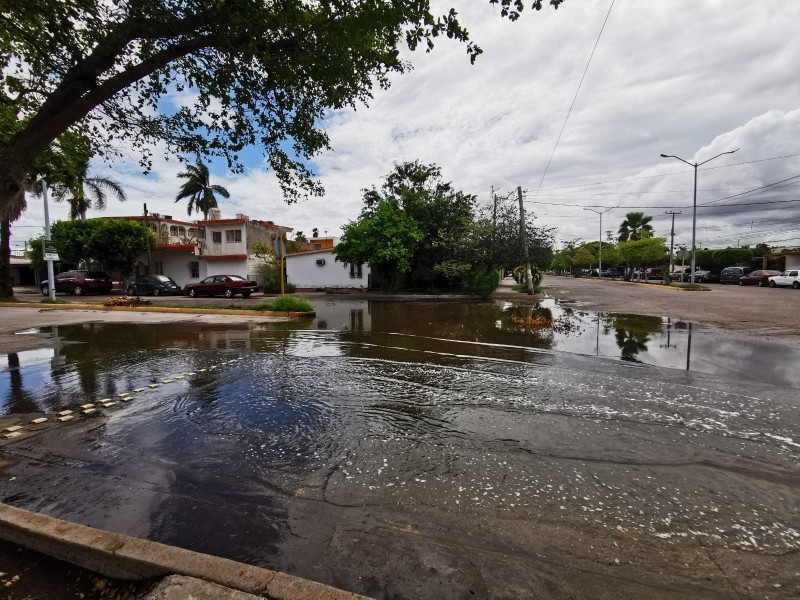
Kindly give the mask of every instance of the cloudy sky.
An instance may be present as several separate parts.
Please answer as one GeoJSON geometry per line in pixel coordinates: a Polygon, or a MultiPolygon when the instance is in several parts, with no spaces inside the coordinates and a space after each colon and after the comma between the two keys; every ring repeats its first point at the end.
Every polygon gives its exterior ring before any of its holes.
{"type": "MultiPolygon", "coordinates": [[[[325,197],[287,206],[272,176],[257,157],[242,176],[214,167],[215,181],[231,191],[231,199],[220,203],[224,218],[240,213],[310,232],[314,226],[331,237],[360,212],[361,189],[378,184],[396,162],[416,160],[438,164],[453,185],[489,203],[492,187],[504,197],[520,186],[525,190],[526,210],[535,214],[540,224],[557,228],[558,241],[595,240],[599,234],[599,216],[583,209],[615,207],[603,216],[603,231],[617,229],[627,211],[640,210],[653,216],[656,234],[668,236],[670,223],[666,210],[680,210],[675,223],[677,244],[691,244],[692,169],[679,161],[660,158],[661,152],[700,162],[719,153],[740,148],[736,154],[719,157],[698,171],[698,245],[706,248],[743,244],[800,245],[800,176],[800,147],[800,35],[800,3],[795,0],[669,0],[616,0],[545,178],[545,170],[612,0],[568,0],[557,10],[527,11],[516,24],[500,18],[498,9],[485,1],[454,0],[435,4],[454,7],[484,53],[470,66],[464,47],[443,39],[432,53],[406,53],[415,70],[395,78],[390,91],[377,90],[370,106],[331,114],[326,123],[333,149],[315,158],[314,166],[327,192],[325,197]]],[[[186,218],[186,205],[172,202],[180,186],[178,161],[156,162],[152,174],[143,177],[132,154],[127,161],[95,165],[94,172],[113,176],[127,188],[127,203],[110,202],[107,215],[141,214],[145,201],[150,211],[186,218]]],[[[28,211],[13,229],[15,247],[41,232],[43,213],[40,202],[31,197],[28,211]]],[[[66,205],[51,206],[51,219],[67,218],[66,205]]]]}

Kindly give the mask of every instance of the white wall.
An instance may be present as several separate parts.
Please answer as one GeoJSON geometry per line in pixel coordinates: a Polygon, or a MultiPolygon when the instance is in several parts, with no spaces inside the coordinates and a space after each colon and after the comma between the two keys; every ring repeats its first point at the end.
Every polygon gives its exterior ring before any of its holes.
{"type": "Polygon", "coordinates": [[[242,260],[236,259],[219,260],[209,261],[200,259],[201,278],[213,275],[239,275],[249,280],[248,269],[248,262],[246,259],[242,260]]]}
{"type": "Polygon", "coordinates": [[[304,254],[290,255],[286,257],[287,281],[299,288],[344,287],[349,288],[366,288],[368,284],[368,278],[370,271],[368,265],[362,267],[363,278],[351,278],[349,266],[335,260],[332,251],[323,251],[304,254]],[[316,264],[318,260],[324,260],[325,264],[321,266],[316,264]]]}

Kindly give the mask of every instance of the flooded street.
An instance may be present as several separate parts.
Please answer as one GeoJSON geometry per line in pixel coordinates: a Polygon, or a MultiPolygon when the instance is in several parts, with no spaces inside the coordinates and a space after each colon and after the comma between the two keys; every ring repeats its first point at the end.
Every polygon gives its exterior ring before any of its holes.
{"type": "Polygon", "coordinates": [[[277,569],[378,598],[794,598],[800,596],[800,433],[798,413],[800,349],[719,339],[697,324],[667,318],[591,312],[550,299],[533,308],[506,303],[394,302],[338,299],[315,302],[317,318],[303,323],[88,323],[30,328],[17,333],[47,340],[47,347],[0,355],[0,414],[9,425],[41,413],[50,419],[38,434],[6,442],[0,455],[0,496],[5,503],[80,523],[277,569]],[[55,422],[57,412],[72,409],[72,420],[55,422]]]}

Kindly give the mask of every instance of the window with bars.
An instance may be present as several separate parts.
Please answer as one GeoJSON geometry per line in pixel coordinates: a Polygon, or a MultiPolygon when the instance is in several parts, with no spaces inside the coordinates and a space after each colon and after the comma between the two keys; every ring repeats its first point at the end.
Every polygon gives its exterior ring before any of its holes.
{"type": "Polygon", "coordinates": [[[199,278],[199,262],[195,261],[190,261],[189,264],[190,274],[191,278],[199,278]]]}
{"type": "Polygon", "coordinates": [[[213,231],[215,232],[212,232],[212,243],[221,244],[222,242],[222,232],[217,231],[213,231]]]}
{"type": "Polygon", "coordinates": [[[226,242],[231,243],[242,242],[242,232],[239,228],[235,230],[225,230],[226,238],[226,242]]]}
{"type": "Polygon", "coordinates": [[[363,272],[361,263],[357,265],[353,264],[350,264],[350,278],[363,278],[363,272]]]}

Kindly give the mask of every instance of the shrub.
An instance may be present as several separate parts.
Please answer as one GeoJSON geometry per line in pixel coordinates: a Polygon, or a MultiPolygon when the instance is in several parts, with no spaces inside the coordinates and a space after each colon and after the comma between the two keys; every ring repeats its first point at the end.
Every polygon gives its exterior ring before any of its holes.
{"type": "Polygon", "coordinates": [[[305,299],[291,296],[280,297],[268,302],[263,302],[258,304],[253,307],[254,310],[267,311],[309,312],[314,310],[313,305],[305,299]]]}
{"type": "Polygon", "coordinates": [[[470,292],[478,294],[485,298],[490,296],[495,290],[499,284],[499,275],[497,271],[490,266],[479,266],[470,273],[467,282],[467,287],[470,292]]]}

